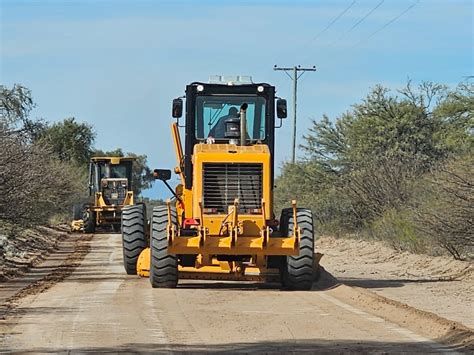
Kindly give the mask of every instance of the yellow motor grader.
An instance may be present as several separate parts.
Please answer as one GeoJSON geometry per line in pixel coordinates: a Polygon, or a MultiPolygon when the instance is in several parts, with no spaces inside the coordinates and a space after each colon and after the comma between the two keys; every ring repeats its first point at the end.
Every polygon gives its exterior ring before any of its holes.
{"type": "Polygon", "coordinates": [[[104,227],[111,226],[116,232],[120,232],[121,217],[122,209],[126,206],[134,204],[134,198],[131,186],[132,180],[132,165],[135,158],[131,157],[92,157],[89,166],[89,191],[90,199],[89,203],[79,206],[75,205],[73,211],[74,215],[74,219],[70,227],[74,230],[82,230],[86,233],[94,233],[97,227],[104,227]]]}
{"type": "MultiPolygon", "coordinates": [[[[275,97],[275,88],[269,84],[225,80],[211,83],[194,82],[186,87],[185,144],[182,148],[177,122],[171,125],[178,165],[174,170],[181,181],[174,190],[167,184],[172,175],[170,170],[154,170],[154,176],[165,183],[174,195],[174,201],[153,209],[150,222],[146,223],[146,212],[142,206],[127,206],[122,216],[124,262],[127,273],[148,276],[152,287],[176,288],[179,279],[258,280],[279,279],[286,290],[309,290],[315,277],[314,264],[314,225],[312,211],[299,207],[292,200],[277,219],[273,207],[275,132],[287,115],[286,100],[275,97]],[[276,117],[280,119],[276,128],[276,117]]],[[[183,111],[183,99],[173,99],[172,115],[179,120],[183,111]]]]}

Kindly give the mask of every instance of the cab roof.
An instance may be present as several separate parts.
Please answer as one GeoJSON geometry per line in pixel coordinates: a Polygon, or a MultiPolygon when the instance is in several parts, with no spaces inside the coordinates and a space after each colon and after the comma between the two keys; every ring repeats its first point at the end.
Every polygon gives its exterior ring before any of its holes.
{"type": "Polygon", "coordinates": [[[92,157],[91,160],[93,162],[103,161],[107,161],[114,165],[119,164],[123,161],[134,161],[137,159],[134,157],[114,157],[100,156],[98,157],[92,157]]]}

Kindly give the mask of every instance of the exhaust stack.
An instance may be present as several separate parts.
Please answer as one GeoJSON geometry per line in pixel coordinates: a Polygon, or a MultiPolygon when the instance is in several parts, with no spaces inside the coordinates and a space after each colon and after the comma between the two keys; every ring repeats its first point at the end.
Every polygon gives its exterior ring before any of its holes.
{"type": "Polygon", "coordinates": [[[246,143],[247,132],[246,127],[246,112],[248,105],[247,103],[243,103],[240,108],[240,145],[245,147],[246,143]]]}

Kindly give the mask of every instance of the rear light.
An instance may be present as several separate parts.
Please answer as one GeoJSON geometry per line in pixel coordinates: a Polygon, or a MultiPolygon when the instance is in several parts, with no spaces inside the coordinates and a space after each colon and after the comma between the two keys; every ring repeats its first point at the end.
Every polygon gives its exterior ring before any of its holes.
{"type": "Polygon", "coordinates": [[[262,212],[262,210],[258,208],[254,208],[256,209],[250,209],[249,212],[251,214],[261,214],[262,212]]]}
{"type": "Polygon", "coordinates": [[[213,214],[217,213],[217,208],[204,208],[203,211],[203,213],[209,214],[213,214]]]}
{"type": "Polygon", "coordinates": [[[126,187],[127,186],[127,182],[125,181],[123,181],[122,184],[123,187],[126,187]]]}

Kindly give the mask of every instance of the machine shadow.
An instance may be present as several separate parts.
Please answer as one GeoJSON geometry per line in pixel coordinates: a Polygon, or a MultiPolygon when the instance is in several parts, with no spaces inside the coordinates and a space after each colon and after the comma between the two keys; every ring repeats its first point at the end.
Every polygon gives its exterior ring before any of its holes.
{"type": "MultiPolygon", "coordinates": [[[[214,281],[212,280],[204,282],[200,280],[180,280],[177,289],[201,289],[223,291],[267,291],[271,290],[278,291],[284,291],[284,290],[279,282],[255,282],[223,281],[214,281]]],[[[341,284],[338,280],[322,267],[320,266],[316,274],[317,276],[310,291],[314,291],[317,292],[335,288],[341,284]]],[[[304,293],[309,291],[300,291],[304,293]]]]}
{"type": "Polygon", "coordinates": [[[450,280],[428,279],[379,279],[340,278],[341,283],[349,286],[358,287],[366,289],[389,288],[396,288],[403,287],[411,283],[417,284],[426,283],[451,282],[456,282],[456,280],[450,280]]]}

